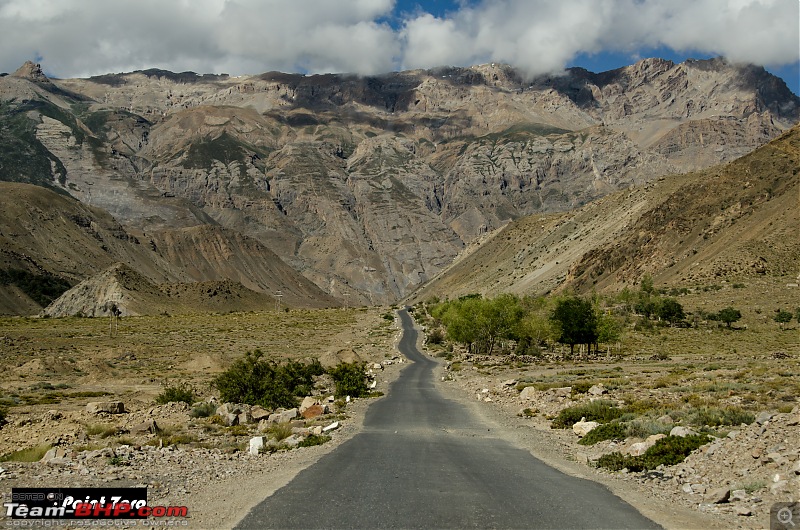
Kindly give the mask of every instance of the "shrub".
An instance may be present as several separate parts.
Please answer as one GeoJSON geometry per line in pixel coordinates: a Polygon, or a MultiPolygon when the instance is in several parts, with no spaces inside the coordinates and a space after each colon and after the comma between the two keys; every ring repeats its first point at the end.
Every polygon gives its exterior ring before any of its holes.
{"type": "Polygon", "coordinates": [[[578,443],[581,445],[590,446],[605,440],[620,440],[626,438],[626,428],[624,424],[617,422],[610,422],[599,426],[592,430],[581,439],[578,443]]]}
{"type": "Polygon", "coordinates": [[[632,471],[642,471],[654,469],[660,465],[670,466],[680,463],[693,451],[712,440],[706,435],[691,435],[686,437],[668,436],[659,440],[641,456],[625,456],[617,452],[601,456],[597,461],[597,466],[616,471],[626,468],[632,471]]]}
{"type": "Polygon", "coordinates": [[[195,394],[189,386],[185,383],[181,383],[177,385],[165,388],[155,399],[156,403],[161,404],[166,404],[172,402],[184,402],[191,406],[196,400],[195,394]]]}
{"type": "Polygon", "coordinates": [[[205,402],[207,403],[202,403],[192,408],[190,412],[190,418],[200,418],[209,417],[215,414],[217,408],[214,403],[205,402]]]}
{"type": "Polygon", "coordinates": [[[311,435],[302,440],[298,445],[298,447],[310,447],[323,444],[331,440],[331,437],[326,435],[311,435]]]}
{"type": "Polygon", "coordinates": [[[247,353],[243,359],[235,361],[230,368],[215,378],[212,383],[219,391],[222,402],[246,403],[253,405],[257,404],[266,408],[295,407],[298,396],[308,394],[313,386],[313,377],[325,372],[318,360],[305,364],[294,360],[282,365],[262,359],[263,354],[259,349],[247,353]]]}
{"type": "Polygon", "coordinates": [[[0,457],[0,462],[37,462],[42,459],[47,451],[53,447],[48,444],[45,445],[40,445],[35,447],[23,449],[9,453],[0,457]]]}
{"type": "Polygon", "coordinates": [[[444,342],[445,337],[443,331],[439,328],[435,328],[428,334],[427,339],[428,344],[440,344],[444,342]]]}
{"type": "Polygon", "coordinates": [[[267,432],[272,438],[279,442],[289,437],[293,434],[292,427],[290,422],[282,422],[278,423],[273,423],[268,427],[267,432]]]}
{"type": "Polygon", "coordinates": [[[7,411],[2,407],[0,407],[0,426],[4,425],[6,422],[7,411]]]}
{"type": "Polygon", "coordinates": [[[340,363],[335,367],[328,370],[335,383],[335,397],[341,397],[350,396],[355,398],[365,396],[369,391],[366,380],[365,369],[365,363],[354,362],[352,363],[340,363]]]}
{"type": "Polygon", "coordinates": [[[121,432],[120,428],[116,426],[104,424],[94,424],[86,426],[86,434],[90,436],[94,436],[98,435],[102,438],[107,438],[116,435],[121,432]]]}
{"type": "Polygon", "coordinates": [[[731,328],[731,325],[741,319],[742,315],[740,311],[732,307],[728,307],[719,311],[716,315],[716,320],[720,321],[726,324],[727,328],[731,328]]]}
{"type": "Polygon", "coordinates": [[[646,438],[655,434],[668,434],[673,426],[650,420],[639,419],[631,422],[627,426],[627,437],[631,437],[646,438]]]}
{"type": "Polygon", "coordinates": [[[713,427],[725,425],[731,425],[736,426],[743,423],[747,424],[751,424],[755,419],[754,415],[750,412],[737,407],[720,408],[712,407],[703,407],[695,410],[688,415],[688,423],[697,426],[702,426],[707,425],[713,427]]]}
{"type": "Polygon", "coordinates": [[[593,385],[593,383],[588,381],[579,381],[571,383],[572,393],[573,395],[578,394],[586,394],[593,385]]]}
{"type": "Polygon", "coordinates": [[[553,421],[551,427],[554,428],[570,428],[584,417],[589,421],[597,421],[601,423],[606,423],[618,418],[622,415],[623,411],[617,407],[614,402],[606,400],[596,400],[589,403],[566,408],[561,410],[558,415],[553,421]]]}

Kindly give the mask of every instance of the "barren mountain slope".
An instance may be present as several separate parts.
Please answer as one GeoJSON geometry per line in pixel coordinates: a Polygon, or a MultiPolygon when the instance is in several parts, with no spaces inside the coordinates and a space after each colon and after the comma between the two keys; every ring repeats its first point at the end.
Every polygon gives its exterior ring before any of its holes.
{"type": "Polygon", "coordinates": [[[275,300],[268,295],[250,290],[231,280],[156,285],[124,264],[117,263],[98,274],[81,282],[44,309],[44,315],[56,317],[79,315],[91,317],[111,316],[115,307],[121,316],[206,312],[247,311],[271,309],[275,306],[275,300]]]}
{"type": "Polygon", "coordinates": [[[637,283],[646,272],[660,284],[691,285],[765,275],[792,282],[800,273],[800,241],[796,236],[800,231],[800,127],[796,126],[781,137],[734,162],[695,173],[665,177],[653,183],[613,194],[570,213],[527,217],[511,223],[466,252],[436,278],[413,295],[414,301],[432,296],[458,296],[473,292],[491,295],[501,292],[536,294],[567,288],[582,292],[598,289],[616,289],[637,283]]]}
{"type": "Polygon", "coordinates": [[[104,207],[121,222],[147,232],[216,223],[255,238],[329,294],[358,303],[382,303],[401,298],[441,270],[467,244],[509,221],[530,214],[570,210],[621,188],[741,156],[783,132],[800,118],[800,100],[779,80],[760,68],[728,64],[723,60],[672,62],[649,58],[627,68],[596,74],[579,69],[528,80],[506,65],[485,64],[466,68],[441,68],[372,76],[267,74],[237,77],[151,70],[70,80],[49,80],[32,64],[0,81],[0,179],[28,181],[59,188],[92,205],[104,207]]]}
{"type": "Polygon", "coordinates": [[[219,226],[205,225],[194,227],[165,231],[153,234],[152,239],[158,253],[178,269],[185,272],[192,280],[201,282],[231,280],[241,283],[245,288],[273,295],[280,291],[283,303],[295,307],[323,307],[338,306],[339,302],[283,262],[271,251],[256,240],[219,226]]]}
{"type": "Polygon", "coordinates": [[[272,294],[282,289],[284,297],[283,302],[294,307],[320,307],[338,305],[337,301],[322,291],[282,261],[272,252],[257,241],[217,226],[204,226],[145,234],[127,231],[104,210],[86,205],[67,195],[29,184],[0,182],[0,281],[0,314],[35,314],[42,306],[23,293],[16,283],[4,280],[9,271],[19,271],[36,284],[53,277],[72,285],[92,277],[120,261],[154,285],[170,283],[231,280],[242,283],[251,289],[272,294]]]}

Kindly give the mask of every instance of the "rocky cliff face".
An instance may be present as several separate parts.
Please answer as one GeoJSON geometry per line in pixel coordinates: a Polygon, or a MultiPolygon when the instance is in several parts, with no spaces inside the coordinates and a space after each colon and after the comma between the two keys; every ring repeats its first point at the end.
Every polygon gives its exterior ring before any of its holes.
{"type": "Polygon", "coordinates": [[[30,66],[20,75],[0,78],[1,118],[7,134],[0,138],[0,179],[28,181],[60,189],[91,205],[105,208],[124,224],[150,234],[213,223],[254,238],[326,292],[349,303],[383,303],[400,299],[441,270],[469,243],[511,220],[528,214],[568,210],[622,188],[668,174],[696,169],[738,157],[775,137],[800,119],[800,100],[780,81],[759,68],[727,64],[724,60],[672,62],[649,58],[627,68],[596,74],[575,68],[561,75],[524,80],[511,66],[495,65],[403,72],[368,78],[337,75],[306,76],[275,73],[235,78],[153,70],[91,78],[42,82],[30,66]]]}

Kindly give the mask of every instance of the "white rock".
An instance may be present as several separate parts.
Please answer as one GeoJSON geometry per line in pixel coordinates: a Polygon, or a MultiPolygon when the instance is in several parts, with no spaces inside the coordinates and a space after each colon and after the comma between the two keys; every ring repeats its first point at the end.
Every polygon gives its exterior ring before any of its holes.
{"type": "Polygon", "coordinates": [[[608,393],[608,390],[601,384],[597,384],[589,388],[588,393],[591,395],[598,396],[603,395],[608,393]]]}
{"type": "Polygon", "coordinates": [[[330,432],[339,428],[340,425],[338,421],[330,424],[322,429],[322,432],[330,432]]]}
{"type": "Polygon", "coordinates": [[[91,402],[86,404],[86,412],[92,414],[104,413],[117,414],[125,413],[125,408],[123,402],[115,401],[111,401],[107,402],[91,402]]]}
{"type": "Polygon", "coordinates": [[[315,398],[309,396],[304,398],[298,410],[299,413],[301,414],[306,410],[312,406],[313,406],[319,403],[315,398]]]}
{"type": "Polygon", "coordinates": [[[528,386],[523,389],[520,394],[520,400],[524,402],[527,401],[531,401],[535,399],[538,395],[538,391],[532,386],[528,386]]]}
{"type": "Polygon", "coordinates": [[[585,421],[585,417],[578,422],[573,425],[573,432],[582,438],[583,437],[594,429],[599,426],[599,423],[594,421],[585,421]]]}
{"type": "Polygon", "coordinates": [[[697,434],[694,430],[688,427],[680,426],[675,426],[670,432],[670,436],[684,437],[697,434]]]}
{"type": "Polygon", "coordinates": [[[258,455],[260,451],[264,446],[264,442],[265,438],[262,436],[259,436],[250,438],[249,447],[249,453],[252,455],[258,455]]]}

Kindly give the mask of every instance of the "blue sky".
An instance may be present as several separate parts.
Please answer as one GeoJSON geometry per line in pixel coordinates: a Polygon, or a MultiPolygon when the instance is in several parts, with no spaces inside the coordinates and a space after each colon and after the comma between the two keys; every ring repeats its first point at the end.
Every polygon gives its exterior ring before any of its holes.
{"type": "MultiPolygon", "coordinates": [[[[678,63],[690,59],[707,59],[717,57],[720,53],[695,50],[683,50],[677,51],[665,46],[643,47],[626,52],[613,50],[607,51],[601,50],[579,53],[567,62],[566,67],[582,67],[594,72],[600,72],[614,69],[629,65],[643,58],[658,57],[678,63]]],[[[457,13],[462,6],[475,6],[481,3],[476,1],[436,0],[398,0],[391,16],[386,18],[388,23],[397,28],[401,27],[403,20],[408,18],[406,14],[425,12],[441,18],[457,13]]],[[[788,86],[796,95],[800,95],[800,60],[781,65],[763,65],[768,71],[784,80],[788,86]]],[[[794,17],[794,25],[800,27],[800,19],[794,17]]],[[[800,49],[800,39],[796,44],[800,49]]],[[[775,20],[776,25],[783,22],[775,20]]],[[[792,23],[791,18],[785,22],[792,23]]]]}
{"type": "Polygon", "coordinates": [[[0,72],[12,72],[27,59],[40,62],[48,75],[65,78],[155,68],[203,73],[254,74],[275,70],[287,72],[375,74],[398,70],[439,66],[467,66],[491,61],[511,64],[530,77],[562,71],[564,67],[581,66],[596,72],[628,65],[642,58],[657,56],[679,62],[689,58],[726,57],[729,61],[759,64],[783,78],[795,94],[800,93],[800,1],[791,0],[136,0],[0,0],[0,72]]]}

